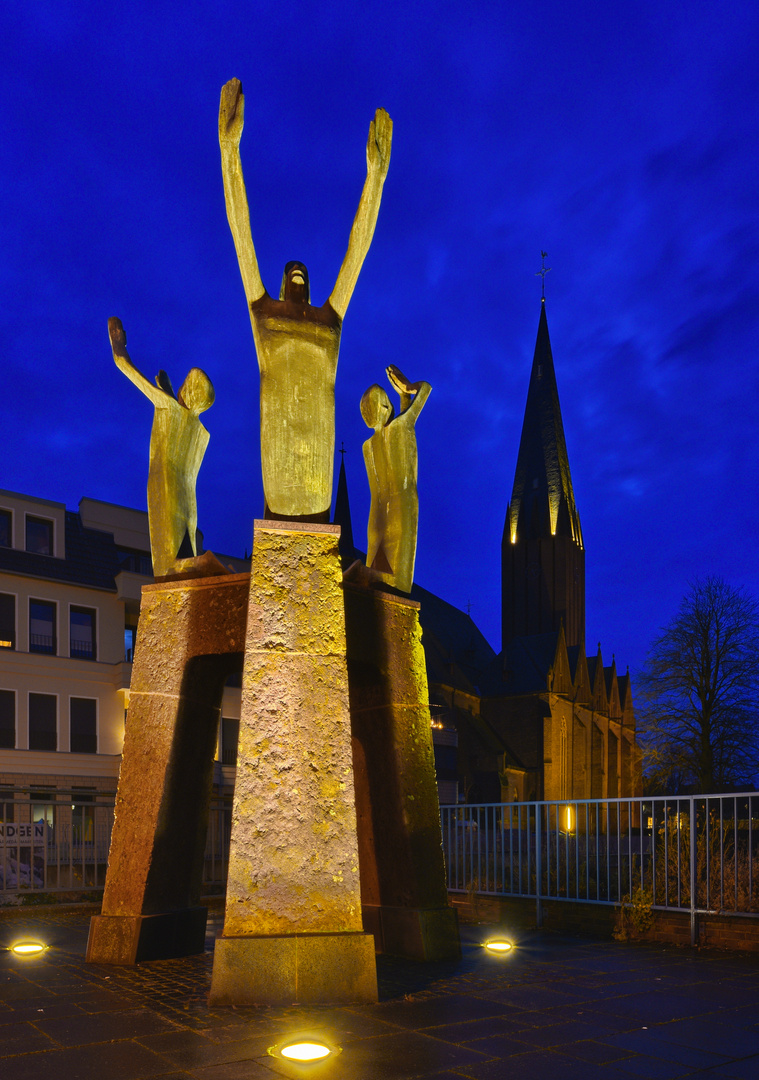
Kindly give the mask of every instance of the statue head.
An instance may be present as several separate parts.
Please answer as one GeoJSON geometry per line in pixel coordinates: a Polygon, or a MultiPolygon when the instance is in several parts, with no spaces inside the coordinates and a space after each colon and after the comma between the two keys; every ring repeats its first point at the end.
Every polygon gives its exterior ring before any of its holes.
{"type": "Polygon", "coordinates": [[[308,272],[304,264],[297,261],[290,261],[285,265],[279,299],[293,301],[297,303],[308,304],[310,300],[310,294],[308,272]]]}
{"type": "Polygon", "coordinates": [[[393,407],[387,394],[383,388],[377,384],[373,384],[364,393],[361,399],[360,406],[361,414],[367,426],[376,430],[390,422],[394,416],[393,407]]]}
{"type": "Polygon", "coordinates": [[[195,367],[190,370],[179,391],[177,397],[178,401],[192,412],[198,414],[206,410],[214,403],[215,397],[214,389],[210,379],[202,369],[195,367]]]}

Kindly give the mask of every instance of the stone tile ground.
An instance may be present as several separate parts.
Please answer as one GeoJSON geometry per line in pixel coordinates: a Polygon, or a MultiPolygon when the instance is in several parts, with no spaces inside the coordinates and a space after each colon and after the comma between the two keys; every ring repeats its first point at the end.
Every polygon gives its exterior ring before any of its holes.
{"type": "Polygon", "coordinates": [[[0,951],[0,1077],[4,1080],[258,1080],[305,1076],[328,1080],[392,1080],[423,1076],[431,1080],[505,1080],[510,1077],[558,1080],[671,1080],[682,1077],[746,1080],[759,1079],[759,962],[752,956],[582,940],[534,932],[522,935],[514,954],[497,960],[479,946],[493,928],[463,926],[464,956],[458,964],[419,965],[387,957],[378,958],[380,1001],[377,1005],[348,1007],[208,1007],[213,944],[221,925],[217,915],[211,916],[204,955],[119,968],[84,964],[89,912],[15,912],[0,918],[0,946],[23,937],[39,937],[51,946],[40,960],[22,960],[0,951]],[[340,1055],[317,1066],[297,1066],[268,1055],[268,1049],[293,1033],[318,1032],[342,1048],[340,1055]]]}

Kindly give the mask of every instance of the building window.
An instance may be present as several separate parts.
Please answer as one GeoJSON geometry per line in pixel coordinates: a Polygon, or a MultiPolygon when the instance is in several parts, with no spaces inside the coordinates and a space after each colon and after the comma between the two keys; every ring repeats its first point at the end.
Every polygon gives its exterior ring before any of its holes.
{"type": "Polygon", "coordinates": [[[70,751],[74,753],[97,753],[97,699],[71,697],[70,702],[70,751]]]}
{"type": "Polygon", "coordinates": [[[29,749],[41,751],[57,751],[57,700],[56,695],[29,693],[29,749]]]}
{"type": "Polygon", "coordinates": [[[222,718],[221,725],[221,758],[222,764],[227,765],[236,766],[237,762],[238,743],[239,735],[239,719],[222,718]]]}
{"type": "Polygon", "coordinates": [[[10,511],[4,510],[0,510],[0,547],[12,547],[12,515],[10,511]]]}
{"type": "Polygon", "coordinates": [[[135,642],[136,640],[136,627],[132,626],[125,626],[124,635],[124,659],[128,664],[133,662],[135,642]]]}
{"type": "Polygon", "coordinates": [[[16,743],[15,692],[8,690],[0,690],[0,748],[9,749],[15,748],[16,743]]]}
{"type": "Polygon", "coordinates": [[[0,648],[15,649],[16,645],[15,614],[15,596],[11,594],[0,594],[0,648]]]}
{"type": "Polygon", "coordinates": [[[26,521],[26,551],[40,555],[53,555],[53,522],[48,520],[27,516],[26,521]]]}
{"type": "Polygon", "coordinates": [[[132,551],[125,549],[120,549],[117,553],[119,561],[119,566],[121,571],[126,571],[148,576],[152,576],[152,567],[151,554],[138,551],[132,551]]]}
{"type": "Polygon", "coordinates": [[[30,600],[29,652],[57,654],[56,627],[56,605],[50,602],[34,600],[30,600]]]}
{"type": "Polygon", "coordinates": [[[96,660],[96,612],[90,609],[71,606],[70,611],[70,657],[91,660],[96,660]]]}

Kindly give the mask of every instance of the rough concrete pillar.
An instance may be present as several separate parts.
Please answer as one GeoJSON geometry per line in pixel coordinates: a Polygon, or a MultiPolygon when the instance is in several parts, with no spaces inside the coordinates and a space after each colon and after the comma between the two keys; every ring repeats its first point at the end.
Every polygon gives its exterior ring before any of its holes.
{"type": "Polygon", "coordinates": [[[338,526],[257,520],[255,525],[239,739],[224,930],[215,947],[211,993],[213,1003],[350,1002],[377,1000],[376,970],[373,937],[363,932],[355,809],[338,526]]]}
{"type": "Polygon", "coordinates": [[[346,582],[345,597],[347,647],[364,927],[372,932],[383,951],[425,961],[459,958],[460,947],[456,913],[448,904],[425,661],[416,601],[346,582]]]}
{"type": "Polygon", "coordinates": [[[97,963],[128,964],[142,960],[181,956],[204,950],[206,911],[199,904],[213,766],[224,681],[242,660],[249,586],[247,573],[153,584],[144,586],[102,913],[91,920],[86,960],[97,963]]]}

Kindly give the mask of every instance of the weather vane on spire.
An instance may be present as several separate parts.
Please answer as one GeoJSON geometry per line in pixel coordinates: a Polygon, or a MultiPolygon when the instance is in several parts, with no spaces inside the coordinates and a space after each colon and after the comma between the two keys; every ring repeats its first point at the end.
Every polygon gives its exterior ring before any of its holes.
{"type": "Polygon", "coordinates": [[[541,250],[542,264],[541,271],[536,272],[536,276],[540,276],[542,280],[541,284],[542,286],[542,299],[545,300],[545,277],[551,268],[545,268],[545,260],[547,256],[547,252],[541,250]]]}

